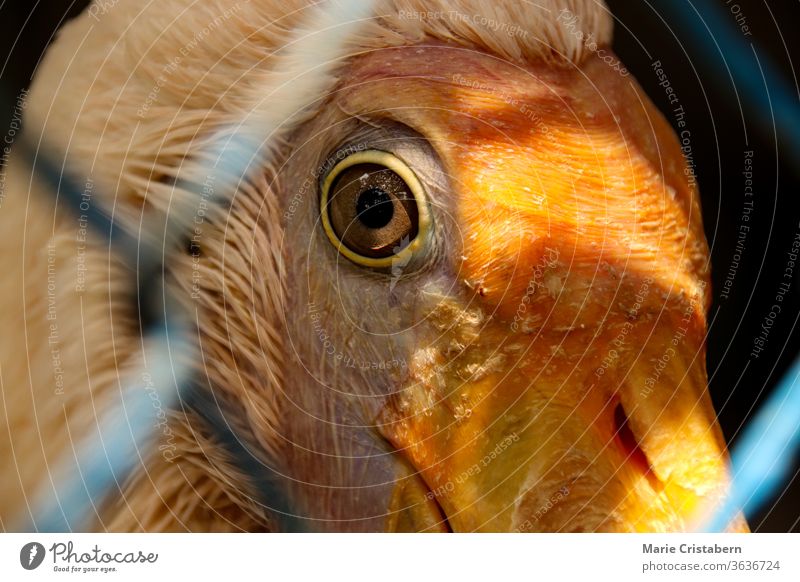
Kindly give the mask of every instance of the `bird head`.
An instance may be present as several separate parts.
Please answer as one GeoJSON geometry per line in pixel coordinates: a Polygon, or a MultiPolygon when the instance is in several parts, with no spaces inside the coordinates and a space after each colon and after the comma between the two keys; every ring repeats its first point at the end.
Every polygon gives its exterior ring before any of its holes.
{"type": "MultiPolygon", "coordinates": [[[[81,45],[89,20],[68,27],[61,44],[71,46],[79,64],[72,97],[58,93],[58,74],[74,66],[49,56],[35,103],[61,102],[64,120],[31,113],[53,140],[61,138],[73,156],[102,156],[94,178],[115,188],[117,219],[136,225],[168,212],[174,201],[193,201],[198,210],[187,224],[192,252],[169,259],[171,282],[194,305],[201,339],[200,383],[228,413],[246,447],[277,475],[291,511],[311,529],[417,531],[667,531],[687,529],[697,508],[721,495],[727,483],[725,447],[706,388],[705,351],[709,258],[694,178],[672,129],[610,50],[611,18],[601,2],[549,0],[541,3],[385,1],[351,40],[349,57],[325,70],[328,87],[284,129],[268,163],[224,193],[225,204],[206,204],[202,180],[187,188],[185,167],[209,162],[198,155],[211,136],[265,99],[262,82],[284,66],[279,49],[294,25],[314,15],[306,2],[190,3],[173,1],[142,9],[124,2],[105,16],[91,51],[81,45]],[[193,42],[190,33],[209,21],[212,31],[193,42]],[[217,20],[209,6],[231,11],[217,20]]],[[[137,482],[166,506],[117,520],[161,528],[171,514],[187,521],[208,506],[231,521],[280,530],[281,515],[262,517],[252,504],[255,486],[190,412],[173,418],[179,452],[169,465],[156,458],[137,482]]]]}
{"type": "MultiPolygon", "coordinates": [[[[637,531],[682,529],[702,499],[718,494],[725,479],[724,448],[706,390],[704,348],[708,258],[696,193],[674,134],[633,80],[591,56],[579,66],[562,70],[545,64],[514,65],[492,55],[437,43],[374,51],[352,62],[326,112],[311,124],[286,173],[301,179],[309,168],[320,168],[320,195],[304,198],[285,230],[286,278],[293,283],[286,325],[294,351],[291,375],[302,387],[302,420],[290,440],[302,443],[297,462],[312,499],[333,465],[340,471],[328,486],[361,486],[357,498],[362,509],[393,510],[388,523],[413,529],[568,531],[637,531]],[[341,458],[342,442],[352,443],[347,460],[341,458]]],[[[322,504],[343,507],[334,489],[322,504]]]]}

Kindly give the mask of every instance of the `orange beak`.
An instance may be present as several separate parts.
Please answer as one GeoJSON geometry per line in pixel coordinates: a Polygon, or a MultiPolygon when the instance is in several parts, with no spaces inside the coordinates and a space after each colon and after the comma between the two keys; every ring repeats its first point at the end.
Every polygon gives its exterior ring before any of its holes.
{"type": "Polygon", "coordinates": [[[343,99],[348,111],[391,118],[417,130],[432,143],[449,177],[448,203],[459,231],[451,238],[462,242],[448,260],[460,286],[447,295],[432,296],[416,308],[422,325],[408,383],[391,401],[382,414],[382,432],[422,477],[429,491],[415,493],[403,529],[435,529],[443,525],[431,515],[437,505],[454,531],[674,531],[687,529],[698,505],[721,495],[727,483],[726,452],[707,391],[704,359],[705,313],[708,303],[708,256],[694,181],[674,133],[634,81],[592,56],[580,67],[558,67],[542,63],[518,67],[484,54],[443,46],[382,50],[358,60],[343,99]]]}

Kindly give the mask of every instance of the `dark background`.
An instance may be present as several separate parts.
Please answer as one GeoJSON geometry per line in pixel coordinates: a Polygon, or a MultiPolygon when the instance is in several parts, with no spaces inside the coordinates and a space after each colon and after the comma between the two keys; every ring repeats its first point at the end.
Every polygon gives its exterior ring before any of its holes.
{"type": "MultiPolygon", "coordinates": [[[[726,73],[716,78],[703,74],[702,61],[724,70],[738,66],[728,55],[700,51],[687,32],[686,20],[698,17],[688,8],[681,19],[669,18],[666,25],[654,9],[659,3],[642,0],[607,0],[617,20],[614,49],[674,127],[672,107],[650,64],[659,59],[684,108],[702,199],[706,233],[712,252],[714,302],[709,316],[708,365],[711,392],[726,439],[734,444],[741,428],[774,387],[800,350],[800,336],[796,329],[800,303],[800,275],[796,274],[782,311],[770,331],[766,348],[755,360],[750,357],[754,342],[773,303],[788,259],[787,254],[800,223],[800,167],[793,166],[772,124],[761,122],[755,111],[739,111],[742,87],[734,85],[726,73]],[[744,195],[744,150],[753,150],[754,206],[749,223],[742,222],[744,195]],[[741,223],[751,226],[728,298],[720,294],[732,263],[741,223]]],[[[767,1],[763,0],[717,0],[724,21],[736,34],[755,46],[755,53],[762,64],[770,59],[789,84],[795,105],[799,105],[797,77],[791,60],[800,56],[800,3],[796,0],[767,1]],[[736,3],[752,35],[743,37],[731,9],[736,3]]],[[[797,458],[791,459],[793,479],[779,499],[748,519],[753,530],[777,532],[800,531],[800,466],[797,458]]],[[[685,0],[665,0],[671,3],[688,5],[685,0]]],[[[757,85],[762,79],[747,79],[757,85]]],[[[699,8],[704,0],[693,0],[699,8]]]]}
{"type": "MultiPolygon", "coordinates": [[[[787,258],[786,253],[797,230],[800,215],[796,201],[800,195],[800,167],[793,167],[772,125],[763,123],[752,110],[740,114],[736,86],[725,76],[713,78],[702,72],[701,63],[709,63],[725,71],[721,55],[712,51],[702,52],[687,34],[686,20],[697,17],[688,8],[680,18],[660,16],[648,0],[607,0],[617,20],[614,48],[633,74],[674,126],[671,108],[650,64],[659,59],[684,108],[702,197],[706,233],[712,249],[714,302],[709,319],[708,360],[710,388],[726,439],[735,443],[741,428],[773,388],[800,349],[800,336],[795,329],[800,309],[800,280],[796,277],[771,330],[766,348],[757,359],[750,358],[753,342],[774,300],[787,258]],[[728,299],[720,295],[736,246],[744,199],[744,150],[753,150],[754,202],[745,248],[728,299]]],[[[60,24],[81,11],[87,0],[0,1],[0,85],[5,96],[15,96],[28,85],[39,58],[60,24]]],[[[742,38],[754,44],[759,61],[771,60],[796,92],[797,80],[791,57],[800,57],[800,0],[771,0],[715,0],[734,32],[741,34],[730,8],[736,3],[753,36],[742,38]]],[[[777,500],[749,519],[752,530],[773,532],[800,531],[800,465],[796,457],[792,461],[792,481],[777,500]]],[[[0,127],[6,130],[11,112],[0,111],[0,127]]],[[[684,4],[688,0],[665,0],[684,4]]]]}

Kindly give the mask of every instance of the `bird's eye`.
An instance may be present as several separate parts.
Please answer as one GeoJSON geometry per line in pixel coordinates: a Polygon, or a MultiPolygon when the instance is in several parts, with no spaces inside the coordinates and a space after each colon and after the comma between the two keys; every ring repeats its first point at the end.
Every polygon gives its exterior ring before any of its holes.
{"type": "Polygon", "coordinates": [[[352,154],[337,164],[323,180],[321,202],[323,227],[328,237],[341,253],[356,264],[372,267],[390,267],[399,262],[406,264],[412,254],[419,251],[424,245],[430,229],[430,217],[423,188],[418,178],[404,162],[388,152],[369,150],[352,154]]]}

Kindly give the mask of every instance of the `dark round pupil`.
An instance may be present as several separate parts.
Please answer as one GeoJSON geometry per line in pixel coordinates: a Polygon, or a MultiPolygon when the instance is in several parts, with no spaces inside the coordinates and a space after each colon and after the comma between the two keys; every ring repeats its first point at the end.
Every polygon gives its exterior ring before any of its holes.
{"type": "Polygon", "coordinates": [[[370,228],[375,229],[385,227],[391,220],[394,213],[394,206],[391,198],[387,192],[380,188],[376,187],[369,187],[359,194],[356,206],[357,216],[361,223],[370,228]]]}

